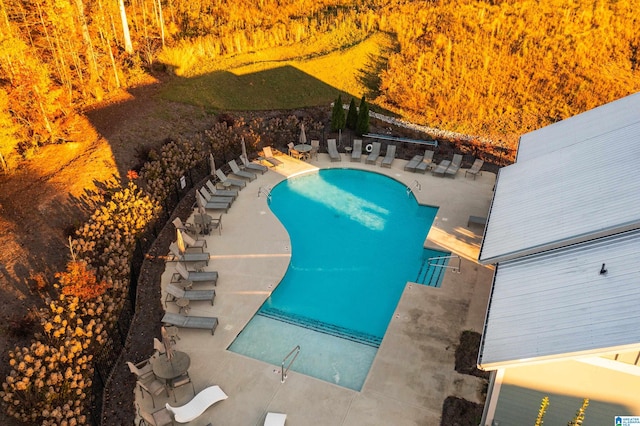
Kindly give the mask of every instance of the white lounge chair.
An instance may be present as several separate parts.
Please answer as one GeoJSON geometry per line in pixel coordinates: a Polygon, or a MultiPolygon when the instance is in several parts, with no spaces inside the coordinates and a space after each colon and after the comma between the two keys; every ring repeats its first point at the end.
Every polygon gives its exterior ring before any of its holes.
{"type": "Polygon", "coordinates": [[[386,153],[381,163],[381,167],[385,167],[390,168],[395,158],[396,149],[396,145],[389,145],[388,144],[386,153]]]}
{"type": "Polygon", "coordinates": [[[210,301],[212,306],[214,304],[215,294],[215,290],[194,290],[184,289],[177,286],[173,284],[167,284],[166,289],[167,294],[165,298],[165,307],[167,306],[167,302],[174,302],[178,299],[186,299],[190,301],[210,301]]]}
{"type": "Polygon", "coordinates": [[[286,419],[287,415],[283,413],[278,413],[268,412],[265,418],[264,426],[284,426],[285,424],[286,419]]]}
{"type": "Polygon", "coordinates": [[[433,161],[434,151],[429,150],[425,150],[425,153],[421,162],[417,165],[416,170],[416,172],[424,173],[427,171],[425,170],[430,170],[433,166],[433,161]]]}
{"type": "Polygon", "coordinates": [[[362,140],[358,139],[354,139],[353,144],[353,148],[351,156],[351,161],[354,162],[359,162],[361,161],[362,151],[362,140]]]}
{"type": "Polygon", "coordinates": [[[166,404],[166,408],[169,412],[173,413],[175,421],[181,423],[186,423],[196,419],[201,415],[212,405],[220,401],[227,399],[228,397],[218,385],[208,387],[197,393],[191,401],[184,405],[179,407],[174,407],[167,403],[166,404]]]}
{"type": "Polygon", "coordinates": [[[472,164],[471,168],[465,171],[465,176],[466,178],[467,174],[471,174],[475,181],[475,179],[477,175],[481,175],[481,169],[483,165],[484,161],[480,159],[475,159],[474,163],[472,164]]]}
{"type": "Polygon", "coordinates": [[[461,166],[462,159],[462,155],[460,154],[455,154],[450,164],[445,172],[445,176],[449,176],[453,178],[454,178],[461,166]]]}
{"type": "Polygon", "coordinates": [[[212,196],[231,197],[234,201],[238,194],[238,190],[234,189],[221,189],[217,188],[210,180],[206,180],[205,185],[208,191],[212,196]]]}
{"type": "Polygon", "coordinates": [[[241,170],[239,166],[237,164],[235,160],[232,160],[228,163],[230,166],[233,174],[237,176],[242,178],[249,179],[249,181],[253,181],[257,178],[256,174],[245,170],[241,170]]]}
{"type": "Polygon", "coordinates": [[[161,321],[167,325],[172,325],[177,327],[199,329],[211,330],[211,334],[213,335],[218,324],[218,319],[215,317],[187,316],[175,313],[170,313],[166,312],[161,321]]]}
{"type": "Polygon", "coordinates": [[[268,169],[266,166],[247,161],[249,160],[242,155],[240,157],[245,169],[252,171],[261,172],[259,173],[264,174],[268,169]]]}
{"type": "Polygon", "coordinates": [[[336,139],[329,139],[327,140],[328,148],[328,153],[331,161],[333,162],[337,161],[341,161],[341,156],[337,149],[336,143],[336,139]]]}
{"type": "Polygon", "coordinates": [[[245,187],[246,186],[246,182],[241,180],[228,178],[221,169],[216,169],[215,174],[216,172],[216,175],[223,184],[232,186],[237,187],[240,189],[245,187]]]}
{"type": "Polygon", "coordinates": [[[381,144],[380,142],[374,142],[372,145],[372,149],[371,151],[365,160],[366,164],[376,164],[377,160],[380,156],[381,144]]]}
{"type": "Polygon", "coordinates": [[[208,271],[198,272],[188,271],[184,264],[177,262],[176,267],[176,272],[173,274],[170,282],[181,285],[184,287],[190,287],[194,283],[208,283],[216,286],[218,275],[218,271],[208,271]]]}
{"type": "Polygon", "coordinates": [[[274,157],[272,152],[271,147],[264,147],[263,150],[263,156],[264,160],[271,164],[272,166],[277,167],[278,165],[282,165],[283,163],[282,161],[278,160],[274,157]]]}

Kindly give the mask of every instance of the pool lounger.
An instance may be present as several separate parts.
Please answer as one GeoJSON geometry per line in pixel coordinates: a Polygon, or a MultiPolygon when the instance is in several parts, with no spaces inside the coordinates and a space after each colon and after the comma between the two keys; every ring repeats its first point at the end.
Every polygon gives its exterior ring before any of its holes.
{"type": "Polygon", "coordinates": [[[207,387],[194,396],[194,398],[184,405],[179,407],[174,407],[167,403],[165,407],[169,412],[173,413],[175,421],[179,423],[187,423],[197,418],[201,415],[212,405],[220,401],[227,399],[228,397],[225,393],[218,385],[207,387]]]}
{"type": "Polygon", "coordinates": [[[161,321],[161,322],[167,325],[171,325],[183,328],[204,329],[211,330],[211,334],[213,335],[218,324],[217,317],[186,316],[179,314],[166,312],[161,321]]]}

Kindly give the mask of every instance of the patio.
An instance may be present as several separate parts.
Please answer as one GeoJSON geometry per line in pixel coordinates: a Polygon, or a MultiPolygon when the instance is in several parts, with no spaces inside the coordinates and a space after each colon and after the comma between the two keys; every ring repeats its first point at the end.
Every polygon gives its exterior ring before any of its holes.
{"type": "MultiPolygon", "coordinates": [[[[248,183],[223,219],[222,235],[214,233],[206,237],[212,261],[206,269],[219,271],[214,307],[207,303],[192,303],[188,315],[218,317],[219,323],[214,335],[205,330],[181,329],[175,349],[189,354],[191,361],[189,371],[197,392],[211,385],[219,385],[230,398],[213,405],[189,425],[262,425],[267,412],[287,413],[287,425],[439,425],[444,398],[451,395],[482,403],[480,391],[482,380],[455,372],[454,352],[461,332],[466,329],[481,332],[492,278],[492,269],[479,265],[476,260],[482,236],[482,226],[467,227],[469,216],[487,216],[496,175],[485,172],[474,180],[465,178],[462,169],[453,180],[403,171],[406,160],[396,160],[390,169],[351,161],[343,154],[342,162],[330,162],[327,154],[319,154],[317,160],[302,162],[285,155],[277,156],[283,163],[248,183]],[[266,190],[286,178],[318,169],[332,167],[345,167],[376,171],[389,176],[413,188],[419,202],[440,207],[424,246],[448,250],[462,257],[460,274],[447,269],[441,288],[434,288],[412,283],[407,284],[362,390],[358,392],[291,371],[285,383],[280,383],[280,367],[268,364],[227,351],[228,347],[278,284],[286,271],[291,254],[288,233],[268,209],[266,190]]],[[[180,406],[194,397],[189,386],[176,392],[177,403],[170,397],[156,396],[156,410],[167,402],[180,406]]],[[[147,394],[144,399],[136,388],[136,400],[147,412],[155,411],[147,394]]],[[[164,290],[176,265],[169,263],[161,284],[164,290]]],[[[179,312],[176,304],[168,304],[167,312],[179,312]]]]}

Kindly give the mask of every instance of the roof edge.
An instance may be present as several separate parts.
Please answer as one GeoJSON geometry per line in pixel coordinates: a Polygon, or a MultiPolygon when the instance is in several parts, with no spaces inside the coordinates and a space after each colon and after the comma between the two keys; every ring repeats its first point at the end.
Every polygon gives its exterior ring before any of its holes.
{"type": "Polygon", "coordinates": [[[595,348],[587,350],[549,355],[524,359],[487,362],[482,364],[478,363],[477,367],[482,370],[487,371],[513,367],[533,365],[549,362],[567,360],[583,357],[591,357],[613,353],[617,353],[629,351],[640,351],[640,343],[622,345],[600,348],[595,348]]]}

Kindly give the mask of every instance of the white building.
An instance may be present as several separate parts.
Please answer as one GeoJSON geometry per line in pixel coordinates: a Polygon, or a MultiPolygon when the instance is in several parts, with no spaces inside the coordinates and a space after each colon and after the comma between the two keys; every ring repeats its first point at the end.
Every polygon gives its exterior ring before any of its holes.
{"type": "Polygon", "coordinates": [[[640,92],[522,136],[516,164],[500,169],[479,258],[480,263],[496,265],[478,361],[479,368],[493,371],[482,425],[534,425],[542,396],[551,397],[544,424],[561,425],[572,419],[585,397],[590,399],[584,425],[613,425],[615,416],[640,415],[640,92]]]}

